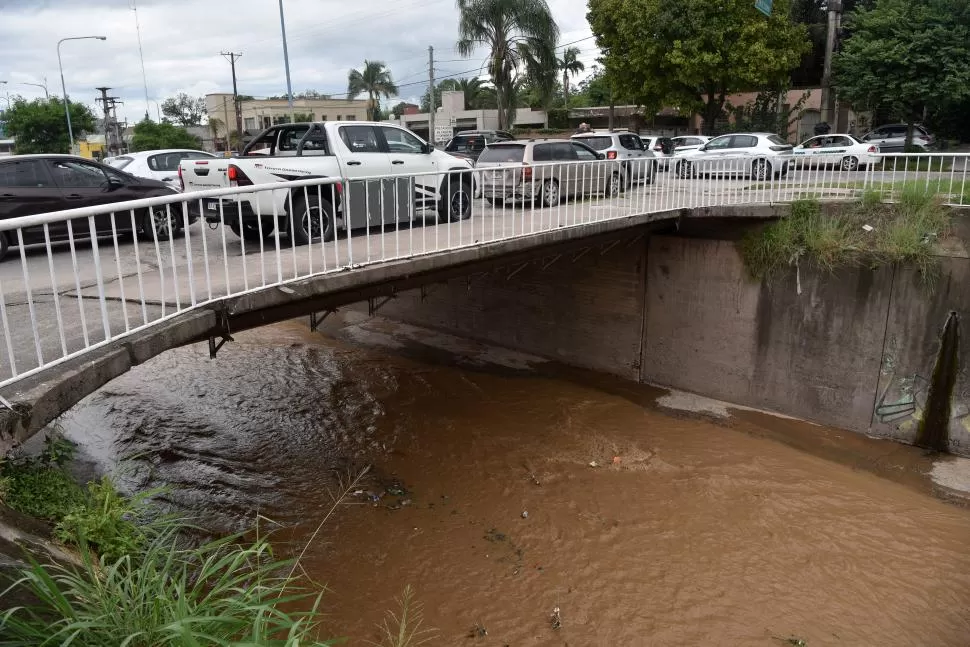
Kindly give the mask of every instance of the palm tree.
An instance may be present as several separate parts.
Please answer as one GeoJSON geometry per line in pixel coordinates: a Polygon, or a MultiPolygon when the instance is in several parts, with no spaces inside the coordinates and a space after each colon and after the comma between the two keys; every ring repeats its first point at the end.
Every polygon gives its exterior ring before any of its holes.
{"type": "Polygon", "coordinates": [[[470,78],[463,78],[458,81],[457,88],[464,93],[464,97],[466,109],[479,109],[479,106],[483,87],[481,81],[475,76],[470,78]]]}
{"type": "Polygon", "coordinates": [[[568,109],[569,105],[569,81],[571,76],[574,76],[585,70],[585,66],[578,58],[580,52],[579,48],[573,47],[569,47],[564,51],[562,56],[557,62],[559,70],[563,73],[564,107],[568,109]]]}
{"type": "Polygon", "coordinates": [[[398,89],[392,79],[391,74],[383,62],[365,60],[363,70],[351,69],[348,74],[348,98],[353,99],[365,92],[368,96],[368,114],[371,120],[377,120],[377,111],[381,97],[388,98],[397,95],[398,89]]]}
{"type": "MultiPolygon", "coordinates": [[[[488,71],[497,93],[499,129],[509,129],[515,109],[513,84],[521,63],[524,45],[540,69],[556,71],[555,44],[560,34],[546,0],[456,0],[459,16],[459,37],[457,48],[459,54],[468,57],[479,45],[489,49],[488,71]]],[[[532,71],[540,76],[538,69],[532,71]]]]}
{"type": "Polygon", "coordinates": [[[213,138],[214,142],[219,139],[219,131],[224,125],[223,121],[216,117],[210,117],[208,120],[208,126],[213,138]]]}

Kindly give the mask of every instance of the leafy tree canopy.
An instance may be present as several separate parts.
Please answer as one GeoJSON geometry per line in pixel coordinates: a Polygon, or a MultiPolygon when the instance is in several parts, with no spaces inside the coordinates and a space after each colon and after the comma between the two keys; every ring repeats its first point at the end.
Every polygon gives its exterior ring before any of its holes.
{"type": "Polygon", "coordinates": [[[206,102],[204,97],[194,98],[184,93],[180,93],[167,99],[161,104],[161,110],[166,120],[183,127],[201,125],[207,114],[206,102]]]}
{"type": "Polygon", "coordinates": [[[136,125],[134,129],[130,147],[132,151],[138,151],[179,148],[197,149],[201,147],[201,140],[187,132],[184,128],[176,126],[170,123],[156,123],[146,119],[136,125]]]}
{"type": "MultiPolygon", "coordinates": [[[[58,96],[50,99],[39,99],[29,102],[21,98],[13,100],[10,109],[5,112],[6,128],[10,136],[16,138],[15,151],[19,154],[42,153],[70,153],[70,143],[65,114],[64,102],[58,96]]],[[[86,133],[93,133],[96,129],[96,121],[94,115],[86,105],[70,101],[71,126],[76,140],[86,133]]]]}
{"type": "Polygon", "coordinates": [[[922,117],[924,107],[934,112],[967,102],[970,97],[970,4],[962,0],[876,0],[871,8],[860,8],[844,18],[849,35],[834,63],[838,95],[857,108],[887,111],[910,124],[922,117]]]}
{"type": "Polygon", "coordinates": [[[588,19],[599,44],[605,51],[604,64],[613,81],[614,89],[651,111],[666,105],[678,106],[685,113],[701,112],[705,119],[705,128],[712,132],[716,119],[721,117],[727,95],[735,92],[776,87],[784,81],[809,47],[805,25],[793,24],[789,18],[790,0],[775,0],[772,15],[768,18],[755,9],[751,0],[678,0],[589,0],[588,19]]]}

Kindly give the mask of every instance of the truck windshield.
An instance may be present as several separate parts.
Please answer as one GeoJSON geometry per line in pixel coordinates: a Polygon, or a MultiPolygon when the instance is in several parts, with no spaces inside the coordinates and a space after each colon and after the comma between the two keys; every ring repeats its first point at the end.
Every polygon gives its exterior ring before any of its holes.
{"type": "Polygon", "coordinates": [[[605,150],[613,145],[612,137],[606,136],[590,136],[586,137],[576,138],[577,140],[598,151],[605,150]]]}

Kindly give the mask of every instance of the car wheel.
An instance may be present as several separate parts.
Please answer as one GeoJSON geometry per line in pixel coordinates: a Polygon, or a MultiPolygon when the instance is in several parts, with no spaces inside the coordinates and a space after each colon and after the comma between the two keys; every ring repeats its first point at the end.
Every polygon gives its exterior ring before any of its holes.
{"type": "Polygon", "coordinates": [[[648,163],[646,170],[647,172],[643,180],[643,185],[649,185],[653,183],[655,179],[656,174],[658,171],[658,163],[655,161],[648,163]]]}
{"type": "Polygon", "coordinates": [[[622,188],[622,179],[619,172],[613,172],[608,181],[606,189],[606,196],[609,198],[614,198],[620,195],[622,188]]]}
{"type": "Polygon", "coordinates": [[[157,205],[146,210],[142,216],[141,233],[148,240],[167,240],[177,235],[181,230],[181,212],[177,207],[165,208],[170,205],[157,205]]]}
{"type": "Polygon", "coordinates": [[[497,198],[485,198],[486,203],[492,206],[501,207],[505,206],[505,200],[497,198]]]}
{"type": "Polygon", "coordinates": [[[244,239],[248,242],[257,242],[273,237],[273,227],[264,227],[261,236],[259,224],[252,222],[244,222],[241,230],[238,224],[234,223],[228,225],[230,229],[236,236],[244,239]]]}
{"type": "Polygon", "coordinates": [[[292,223],[293,228],[292,237],[297,244],[303,245],[318,240],[328,241],[333,240],[335,233],[334,211],[330,202],[315,195],[311,194],[294,199],[292,223]]]}
{"type": "Polygon", "coordinates": [[[446,200],[439,201],[438,212],[440,223],[453,222],[470,218],[471,214],[473,189],[467,181],[449,182],[446,179],[444,188],[447,192],[446,200]]]}
{"type": "Polygon", "coordinates": [[[9,249],[8,232],[0,232],[0,262],[7,254],[9,249]]]}
{"type": "Polygon", "coordinates": [[[677,165],[676,170],[679,177],[683,179],[688,179],[693,175],[692,162],[682,162],[677,165]]]}
{"type": "Polygon", "coordinates": [[[546,181],[543,185],[542,200],[542,205],[546,207],[556,207],[560,202],[560,188],[558,182],[554,179],[546,181]]]}
{"type": "Polygon", "coordinates": [[[848,156],[841,159],[841,169],[845,171],[856,171],[859,167],[859,162],[858,158],[852,156],[848,156]]]}
{"type": "Polygon", "coordinates": [[[767,160],[759,159],[753,163],[752,170],[752,177],[759,181],[768,181],[772,176],[772,169],[770,164],[767,160]]]}

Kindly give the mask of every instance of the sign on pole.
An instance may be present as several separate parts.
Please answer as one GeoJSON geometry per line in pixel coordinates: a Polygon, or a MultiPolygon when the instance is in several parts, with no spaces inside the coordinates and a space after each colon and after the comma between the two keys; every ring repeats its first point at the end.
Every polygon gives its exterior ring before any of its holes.
{"type": "Polygon", "coordinates": [[[755,8],[767,16],[771,15],[773,0],[755,0],[755,8]]]}

